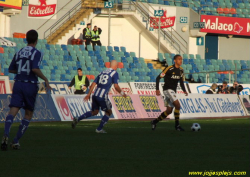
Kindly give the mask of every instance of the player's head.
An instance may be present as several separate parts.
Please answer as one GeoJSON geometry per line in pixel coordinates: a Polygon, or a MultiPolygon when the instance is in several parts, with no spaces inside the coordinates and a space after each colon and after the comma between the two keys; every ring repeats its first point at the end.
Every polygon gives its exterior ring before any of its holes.
{"type": "Polygon", "coordinates": [[[83,69],[79,68],[77,70],[79,76],[82,76],[83,75],[82,70],[83,69]]]}
{"type": "Polygon", "coordinates": [[[238,82],[236,80],[233,85],[235,87],[239,86],[238,85],[238,82]]]}
{"type": "Polygon", "coordinates": [[[211,89],[215,90],[217,88],[217,84],[215,83],[213,83],[211,87],[211,89]]]}
{"type": "Polygon", "coordinates": [[[87,26],[87,28],[91,28],[91,23],[88,23],[87,26]]]}
{"type": "Polygon", "coordinates": [[[112,60],[111,63],[111,68],[115,70],[118,68],[118,62],[116,60],[112,60]]]}
{"type": "Polygon", "coordinates": [[[177,66],[181,66],[182,64],[182,59],[181,55],[175,55],[174,57],[174,61],[177,66]]]}
{"type": "Polygon", "coordinates": [[[26,39],[28,44],[31,44],[36,45],[37,43],[38,38],[38,34],[36,30],[29,30],[26,34],[26,39]]]}
{"type": "Polygon", "coordinates": [[[223,81],[223,87],[227,87],[227,82],[225,81],[223,81]]]}

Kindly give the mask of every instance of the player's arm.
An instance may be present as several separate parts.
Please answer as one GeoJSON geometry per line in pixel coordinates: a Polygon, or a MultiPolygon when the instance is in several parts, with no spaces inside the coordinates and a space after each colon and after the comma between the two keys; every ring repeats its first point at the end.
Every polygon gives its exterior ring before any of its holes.
{"type": "Polygon", "coordinates": [[[47,79],[39,68],[40,65],[42,60],[43,56],[40,52],[36,52],[36,53],[33,60],[32,59],[31,68],[32,72],[34,72],[37,76],[45,81],[46,88],[50,90],[52,89],[49,84],[49,83],[48,79],[47,79]]]}
{"type": "Polygon", "coordinates": [[[184,77],[183,73],[180,79],[180,84],[181,88],[186,96],[189,94],[187,93],[185,88],[183,78],[184,80],[183,76],[184,77]]]}
{"type": "Polygon", "coordinates": [[[94,89],[97,84],[94,82],[93,82],[90,87],[90,89],[87,95],[85,96],[84,101],[88,102],[87,101],[89,100],[92,93],[94,89]]]}
{"type": "Polygon", "coordinates": [[[8,72],[11,73],[17,74],[17,68],[15,62],[16,54],[15,54],[9,67],[8,72]]]}
{"type": "Polygon", "coordinates": [[[114,84],[114,86],[115,90],[119,93],[124,97],[126,98],[126,94],[123,92],[118,84],[114,84]]]}
{"type": "Polygon", "coordinates": [[[156,95],[158,96],[162,95],[160,93],[159,86],[160,78],[161,80],[160,74],[159,74],[156,79],[156,95]]]}
{"type": "Polygon", "coordinates": [[[91,83],[90,89],[88,93],[84,99],[84,101],[88,101],[89,100],[92,93],[94,89],[97,84],[98,82],[99,84],[100,77],[100,73],[95,79],[92,84],[91,83]]]}
{"type": "Polygon", "coordinates": [[[39,77],[44,80],[47,88],[51,88],[49,85],[48,79],[43,75],[42,71],[38,68],[33,68],[32,71],[33,72],[39,77]]]}
{"type": "Polygon", "coordinates": [[[118,86],[119,76],[117,72],[112,76],[112,82],[114,85],[115,90],[119,93],[124,97],[126,98],[126,94],[122,91],[119,85],[118,86]]]}
{"type": "Polygon", "coordinates": [[[168,70],[168,68],[166,68],[157,76],[156,81],[156,95],[159,96],[161,95],[159,88],[159,83],[161,78],[165,77],[166,74],[168,70]]]}

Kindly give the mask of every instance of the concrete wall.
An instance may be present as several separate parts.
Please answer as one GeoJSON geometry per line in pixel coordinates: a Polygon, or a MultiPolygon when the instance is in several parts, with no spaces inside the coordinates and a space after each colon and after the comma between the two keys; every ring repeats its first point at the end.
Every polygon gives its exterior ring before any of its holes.
{"type": "MultiPolygon", "coordinates": [[[[139,24],[136,24],[131,17],[127,16],[125,19],[124,17],[118,18],[111,18],[111,33],[110,40],[111,46],[125,46],[128,52],[135,52],[137,57],[139,57],[139,34],[142,30],[139,26],[139,24]]],[[[141,52],[140,56],[149,59],[156,59],[157,57],[157,47],[158,47],[153,40],[148,37],[145,33],[141,33],[141,52]]],[[[107,46],[108,46],[108,18],[104,17],[96,17],[92,19],[92,25],[96,25],[102,29],[101,40],[102,45],[107,46]]]]}
{"type": "Polygon", "coordinates": [[[228,38],[224,36],[220,36],[219,39],[219,53],[218,55],[219,59],[224,59],[243,60],[250,60],[250,39],[248,38],[240,38],[236,36],[235,36],[232,38],[228,38]]]}
{"type": "MultiPolygon", "coordinates": [[[[39,17],[35,18],[28,18],[28,6],[23,6],[21,13],[10,18],[10,35],[11,37],[14,32],[26,33],[28,30],[32,29],[36,29],[36,30],[44,23],[49,19],[39,19],[39,17]]],[[[65,14],[73,7],[79,2],[82,0],[57,0],[57,12],[56,19],[52,19],[48,21],[45,25],[38,30],[39,36],[40,39],[44,38],[44,31],[46,30],[52,25],[65,14]],[[61,10],[60,10],[65,4],[69,4],[66,6],[61,10]]]]}

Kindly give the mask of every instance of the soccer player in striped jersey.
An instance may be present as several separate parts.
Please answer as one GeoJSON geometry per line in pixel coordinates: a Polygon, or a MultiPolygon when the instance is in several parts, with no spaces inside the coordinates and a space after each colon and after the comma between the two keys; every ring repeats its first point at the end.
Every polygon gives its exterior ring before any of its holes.
{"type": "Polygon", "coordinates": [[[73,120],[72,124],[72,128],[74,129],[79,121],[98,114],[99,112],[100,107],[102,111],[105,111],[105,115],[103,116],[99,126],[97,127],[96,132],[97,133],[106,133],[105,129],[104,131],[103,129],[104,125],[108,122],[109,118],[112,114],[112,106],[108,98],[108,93],[113,83],[116,90],[116,91],[126,98],[126,94],[121,90],[118,84],[119,76],[117,72],[116,73],[117,65],[118,64],[116,60],[112,60],[111,63],[111,68],[109,68],[103,71],[99,74],[91,85],[90,88],[89,92],[85,98],[84,97],[84,101],[88,101],[90,98],[91,94],[95,87],[96,87],[94,94],[93,92],[92,101],[92,111],[87,112],[81,116],[79,117],[75,117],[73,120]]]}
{"type": "Polygon", "coordinates": [[[156,79],[156,95],[160,96],[161,94],[159,90],[159,82],[161,78],[165,78],[164,79],[163,93],[165,97],[165,101],[166,111],[165,111],[156,119],[152,121],[151,120],[152,130],[155,130],[156,126],[157,123],[165,118],[172,113],[173,109],[174,108],[175,108],[174,112],[175,122],[175,129],[178,131],[184,131],[184,130],[179,124],[180,109],[180,105],[179,101],[176,96],[176,91],[178,83],[179,82],[182,89],[185,95],[187,96],[188,94],[186,91],[183,80],[184,76],[184,71],[182,67],[181,68],[182,62],[182,57],[179,55],[175,55],[174,58],[174,64],[165,68],[162,72],[156,79]]]}
{"type": "Polygon", "coordinates": [[[28,127],[30,121],[32,117],[34,110],[36,98],[38,90],[38,76],[45,81],[46,87],[48,89],[52,89],[49,85],[48,79],[44,76],[39,67],[41,63],[43,56],[40,51],[38,51],[35,47],[37,43],[38,39],[38,34],[35,30],[31,30],[27,32],[26,37],[28,45],[20,50],[15,54],[11,63],[9,67],[9,73],[16,73],[15,80],[11,101],[9,106],[10,110],[6,118],[5,123],[4,135],[2,139],[1,148],[3,151],[8,149],[7,148],[9,135],[11,126],[14,118],[20,109],[21,108],[25,109],[25,114],[23,119],[20,124],[19,129],[11,145],[12,149],[20,149],[19,140],[24,134],[28,127]]]}

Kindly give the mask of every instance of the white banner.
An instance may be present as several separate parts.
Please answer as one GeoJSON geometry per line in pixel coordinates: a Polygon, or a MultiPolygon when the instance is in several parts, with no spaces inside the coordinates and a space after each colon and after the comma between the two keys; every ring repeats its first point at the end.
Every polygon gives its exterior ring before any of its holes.
{"type": "MultiPolygon", "coordinates": [[[[156,83],[154,82],[131,82],[129,83],[132,90],[133,94],[146,95],[156,95],[156,83]]],[[[183,93],[182,88],[181,90],[180,84],[178,84],[176,92],[177,92],[177,94],[183,93]]],[[[164,83],[160,81],[159,88],[161,92],[162,95],[163,93],[163,87],[164,83]]],[[[184,82],[184,85],[186,89],[186,91],[188,91],[187,88],[186,84],[184,82]]]]}
{"type": "MultiPolygon", "coordinates": [[[[78,117],[82,115],[87,112],[91,111],[92,107],[92,101],[84,102],[83,98],[84,99],[86,95],[53,95],[55,94],[51,95],[54,102],[55,106],[62,121],[72,121],[73,119],[73,117],[78,117]]],[[[87,118],[90,119],[100,119],[104,116],[104,112],[102,111],[100,111],[98,115],[87,118]]],[[[110,118],[114,118],[114,115],[111,115],[110,118]]]]}
{"type": "MultiPolygon", "coordinates": [[[[198,84],[194,83],[189,83],[189,87],[191,91],[191,93],[201,93],[205,94],[207,90],[211,87],[212,83],[202,83],[198,84]]],[[[238,84],[243,86],[243,91],[240,92],[240,95],[250,95],[250,84],[238,84]]],[[[232,84],[228,84],[229,89],[232,86],[234,85],[232,84]]],[[[222,85],[222,83],[220,84],[216,84],[218,85],[222,85]]]]}
{"type": "Polygon", "coordinates": [[[249,99],[250,96],[248,95],[239,95],[239,97],[241,100],[247,114],[248,115],[250,115],[250,97],[249,99]]]}
{"type": "MultiPolygon", "coordinates": [[[[121,83],[117,84],[119,85],[122,91],[126,94],[133,94],[132,90],[129,85],[128,83],[121,83]]],[[[110,94],[119,94],[115,89],[113,84],[110,90],[109,93],[110,94]]]]}
{"type": "Polygon", "coordinates": [[[190,94],[187,96],[180,94],[177,95],[181,105],[180,116],[182,118],[187,118],[208,117],[216,117],[245,116],[246,114],[240,100],[236,94],[231,94],[230,97],[228,95],[224,94],[190,94]]]}

